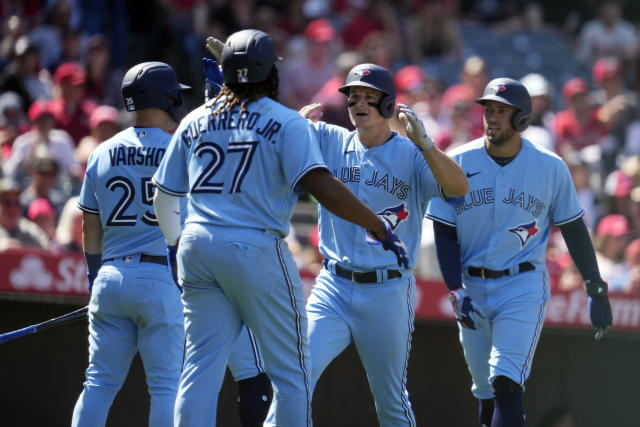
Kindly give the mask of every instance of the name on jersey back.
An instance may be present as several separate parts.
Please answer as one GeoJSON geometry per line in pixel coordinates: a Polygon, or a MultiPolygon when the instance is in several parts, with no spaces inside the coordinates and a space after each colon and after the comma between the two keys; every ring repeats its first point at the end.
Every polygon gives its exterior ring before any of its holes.
{"type": "Polygon", "coordinates": [[[282,128],[282,124],[273,118],[269,118],[266,123],[262,123],[262,113],[247,111],[241,113],[236,110],[232,111],[224,111],[217,114],[210,113],[204,116],[201,116],[194,120],[182,131],[181,136],[183,142],[189,147],[194,142],[199,141],[203,133],[215,131],[240,130],[244,130],[253,131],[264,139],[269,141],[275,144],[275,137],[282,128]]]}
{"type": "Polygon", "coordinates": [[[148,147],[140,147],[119,145],[109,149],[109,153],[111,166],[134,165],[141,165],[158,167],[166,151],[166,148],[148,147]]]}

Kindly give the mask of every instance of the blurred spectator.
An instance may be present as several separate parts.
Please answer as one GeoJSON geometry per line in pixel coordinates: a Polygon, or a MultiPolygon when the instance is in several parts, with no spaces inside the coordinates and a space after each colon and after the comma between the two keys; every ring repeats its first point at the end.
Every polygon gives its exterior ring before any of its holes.
{"type": "Polygon", "coordinates": [[[14,141],[17,136],[28,131],[29,125],[25,115],[20,97],[14,92],[4,92],[0,97],[0,166],[4,164],[11,154],[11,149],[14,141]]]}
{"type": "Polygon", "coordinates": [[[442,107],[445,112],[450,118],[450,124],[440,128],[439,132],[434,139],[438,148],[446,151],[456,147],[479,137],[483,134],[483,127],[478,126],[474,126],[473,114],[474,102],[475,98],[470,88],[464,85],[456,85],[446,91],[443,96],[442,101],[442,107]]]}
{"type": "MultiPolygon", "coordinates": [[[[489,80],[489,75],[488,66],[484,58],[477,56],[470,56],[463,64],[460,74],[460,82],[449,87],[444,93],[443,100],[453,95],[447,92],[460,93],[461,87],[466,87],[472,99],[474,100],[482,97],[485,88],[489,80]]],[[[472,102],[470,114],[471,124],[475,134],[477,129],[483,130],[483,126],[484,106],[472,102]]],[[[483,131],[479,132],[481,136],[483,131]]]]}
{"type": "Polygon", "coordinates": [[[20,196],[20,202],[24,215],[27,215],[29,208],[34,201],[38,199],[46,199],[56,211],[56,218],[60,213],[64,204],[67,199],[67,195],[60,190],[56,188],[57,179],[59,170],[58,165],[54,158],[46,154],[40,154],[32,158],[29,163],[29,167],[30,177],[29,184],[22,192],[20,196]]]}
{"type": "Polygon", "coordinates": [[[594,239],[594,245],[602,278],[609,284],[609,290],[613,292],[623,292],[628,278],[629,272],[624,262],[624,253],[631,236],[631,230],[628,220],[622,215],[616,214],[606,216],[599,221],[594,239]]]}
{"type": "Polygon", "coordinates": [[[55,238],[55,234],[57,221],[57,215],[55,210],[47,198],[40,198],[32,201],[27,210],[27,218],[31,221],[39,226],[42,231],[49,237],[50,249],[55,238]]]}
{"type": "Polygon", "coordinates": [[[27,36],[22,36],[16,42],[14,55],[10,64],[5,68],[0,77],[0,92],[12,91],[17,93],[22,98],[22,105],[26,108],[32,104],[35,99],[51,99],[51,81],[49,73],[41,68],[40,54],[37,48],[32,44],[27,36]]]}
{"type": "Polygon", "coordinates": [[[409,22],[408,41],[409,58],[415,63],[421,63],[425,57],[448,57],[452,59],[457,59],[461,58],[463,44],[455,14],[455,3],[448,0],[429,0],[418,4],[417,10],[413,11],[408,17],[409,22]]]}
{"type": "Polygon", "coordinates": [[[255,7],[255,0],[235,0],[233,1],[218,2],[219,7],[211,9],[209,13],[209,21],[219,27],[221,31],[219,39],[224,40],[234,32],[253,27],[253,18],[255,7]]]}
{"type": "Polygon", "coordinates": [[[67,131],[71,136],[76,146],[82,138],[90,133],[89,124],[89,118],[96,106],[94,102],[87,99],[86,96],[85,84],[87,79],[86,73],[82,68],[80,64],[76,62],[68,62],[60,65],[56,70],[54,77],[54,98],[51,102],[51,110],[55,116],[57,127],[67,131]]]}
{"type": "Polygon", "coordinates": [[[49,240],[45,233],[34,223],[22,216],[20,207],[19,198],[21,190],[16,181],[6,178],[0,180],[0,251],[16,248],[33,247],[47,249],[49,245],[49,240]]]}
{"type": "Polygon", "coordinates": [[[439,134],[442,129],[450,125],[451,121],[449,112],[445,111],[446,109],[442,108],[442,100],[445,89],[445,85],[443,81],[439,79],[426,79],[422,85],[422,90],[419,94],[418,99],[413,104],[412,108],[417,116],[422,120],[428,134],[433,137],[439,134]]]}
{"type": "Polygon", "coordinates": [[[395,64],[398,56],[401,52],[399,52],[397,47],[400,42],[394,33],[387,32],[373,32],[365,37],[360,45],[359,50],[363,57],[364,62],[377,64],[391,71],[396,68],[395,64]]]}
{"type": "Polygon", "coordinates": [[[640,296],[640,238],[637,238],[630,242],[625,251],[624,257],[626,265],[629,271],[629,274],[625,288],[625,292],[633,295],[640,296]]]}
{"type": "Polygon", "coordinates": [[[14,142],[10,156],[3,168],[5,175],[22,182],[26,182],[28,174],[27,166],[29,161],[38,153],[44,151],[55,159],[63,176],[68,174],[74,161],[73,155],[74,145],[70,136],[66,131],[59,129],[54,129],[55,119],[50,107],[50,101],[38,100],[33,103],[29,109],[28,116],[31,126],[31,130],[17,137],[14,142]]]}
{"type": "Polygon", "coordinates": [[[345,84],[348,73],[353,67],[363,62],[362,56],[358,52],[352,51],[344,51],[337,56],[335,62],[335,71],[333,77],[326,82],[312,98],[312,103],[322,103],[322,120],[326,122],[344,127],[353,131],[354,128],[349,117],[347,106],[347,98],[337,89],[345,84]]]}
{"type": "MultiPolygon", "coordinates": [[[[396,11],[393,6],[391,0],[363,0],[356,2],[350,2],[349,5],[356,10],[347,12],[343,12],[343,15],[352,17],[344,24],[342,32],[342,38],[345,48],[353,50],[361,48],[365,39],[373,33],[387,33],[390,39],[394,44],[394,49],[398,49],[402,45],[399,43],[400,39],[400,30],[397,18],[396,11]]],[[[370,61],[386,68],[390,70],[387,65],[378,62],[370,61]]]]}
{"type": "Polygon", "coordinates": [[[43,67],[51,71],[59,64],[62,52],[62,41],[63,37],[68,31],[72,30],[71,20],[72,16],[72,2],[68,0],[58,0],[56,1],[46,2],[44,24],[35,27],[29,34],[29,38],[36,47],[37,45],[42,61],[43,67]]]}
{"type": "Polygon", "coordinates": [[[75,162],[71,169],[72,187],[71,194],[79,193],[86,169],[89,157],[92,151],[101,143],[115,135],[119,131],[118,122],[118,110],[110,106],[104,105],[97,107],[91,115],[89,122],[91,131],[90,135],[84,137],[77,146],[74,153],[75,162]]]}
{"type": "Polygon", "coordinates": [[[87,81],[86,85],[87,93],[87,98],[97,104],[110,105],[118,108],[122,106],[122,95],[120,89],[123,73],[113,68],[111,64],[111,49],[106,39],[98,34],[91,37],[87,42],[87,46],[84,57],[84,64],[87,75],[87,81]]]}
{"type": "Polygon", "coordinates": [[[82,212],[77,206],[78,197],[76,196],[70,198],[65,204],[61,213],[56,231],[56,239],[62,250],[70,252],[80,252],[83,250],[82,231],[82,212]]]}
{"type": "Polygon", "coordinates": [[[335,69],[333,58],[332,45],[335,35],[335,31],[331,23],[326,19],[319,18],[310,22],[304,32],[304,45],[300,48],[294,48],[302,50],[297,54],[290,54],[279,67],[280,79],[288,84],[280,86],[280,98],[285,105],[294,109],[298,109],[305,105],[309,104],[314,94],[334,75],[335,69]]]}
{"type": "Polygon", "coordinates": [[[638,51],[636,30],[633,25],[622,18],[622,8],[620,0],[603,0],[598,3],[598,16],[584,24],[579,34],[576,49],[576,58],[590,68],[598,59],[607,56],[616,56],[631,62],[636,58],[638,51]]]}
{"type": "Polygon", "coordinates": [[[319,248],[318,226],[316,223],[309,231],[307,238],[308,244],[303,249],[304,264],[306,270],[315,276],[315,275],[319,274],[323,267],[324,256],[320,253],[319,248]]]}
{"type": "Polygon", "coordinates": [[[422,99],[421,95],[424,90],[424,87],[427,80],[427,75],[424,69],[417,65],[407,65],[396,72],[394,76],[394,83],[396,91],[396,95],[397,103],[401,103],[409,106],[413,108],[414,104],[422,99]]]}
{"type": "Polygon", "coordinates": [[[36,22],[41,13],[42,5],[42,1],[36,0],[13,0],[11,1],[6,1],[0,2],[0,20],[4,21],[10,19],[15,16],[21,20],[23,24],[22,25],[27,28],[31,28],[36,22]]]}
{"type": "Polygon", "coordinates": [[[584,211],[583,219],[588,229],[592,233],[595,229],[596,219],[600,216],[599,211],[596,207],[596,194],[590,184],[590,172],[588,164],[582,159],[578,153],[573,152],[565,157],[565,161],[568,167],[581,205],[584,211]]]}
{"type": "Polygon", "coordinates": [[[531,73],[522,77],[521,82],[525,87],[529,93],[531,97],[532,108],[531,117],[529,125],[522,134],[523,137],[554,152],[555,150],[555,142],[553,138],[552,128],[554,119],[553,106],[553,88],[549,82],[543,75],[536,73],[531,73]]]}
{"type": "Polygon", "coordinates": [[[568,151],[579,151],[585,147],[592,145],[597,144],[602,137],[606,135],[606,131],[604,127],[597,118],[598,111],[597,107],[592,107],[588,102],[588,86],[586,80],[581,78],[572,78],[563,85],[562,92],[565,101],[566,109],[558,112],[555,117],[554,126],[554,134],[556,141],[556,150],[560,155],[565,156],[568,151]]]}
{"type": "Polygon", "coordinates": [[[25,35],[25,26],[21,18],[16,15],[10,16],[10,18],[3,20],[2,31],[2,39],[0,45],[0,69],[4,69],[7,63],[9,63],[12,58],[15,51],[15,42],[21,37],[25,35]]]}

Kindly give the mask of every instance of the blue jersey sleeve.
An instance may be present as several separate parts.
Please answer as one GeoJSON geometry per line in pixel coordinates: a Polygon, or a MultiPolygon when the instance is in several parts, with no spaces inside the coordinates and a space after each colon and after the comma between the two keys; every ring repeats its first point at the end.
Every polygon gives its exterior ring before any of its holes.
{"type": "Polygon", "coordinates": [[[554,225],[559,226],[572,221],[582,216],[584,212],[580,204],[568,167],[562,160],[558,159],[556,168],[554,181],[557,187],[552,205],[550,209],[551,219],[554,225]]]}
{"type": "Polygon", "coordinates": [[[188,145],[181,136],[184,130],[179,127],[177,131],[173,134],[166,152],[158,168],[153,177],[153,182],[159,189],[168,194],[175,196],[183,196],[189,191],[189,187],[187,167],[187,155],[188,145]]]}
{"type": "Polygon", "coordinates": [[[301,117],[290,121],[285,126],[284,131],[280,137],[280,163],[286,179],[288,181],[293,192],[300,192],[299,180],[309,171],[316,168],[326,168],[319,146],[315,130],[308,120],[301,117]]]}
{"type": "Polygon", "coordinates": [[[87,168],[79,196],[78,207],[83,211],[94,214],[99,214],[99,207],[94,188],[93,189],[95,178],[95,168],[96,160],[94,154],[91,154],[89,158],[87,168]]]}
{"type": "Polygon", "coordinates": [[[455,209],[453,205],[440,198],[432,198],[429,203],[427,210],[426,217],[434,221],[437,221],[444,224],[455,227],[456,225],[456,220],[455,209]]]}

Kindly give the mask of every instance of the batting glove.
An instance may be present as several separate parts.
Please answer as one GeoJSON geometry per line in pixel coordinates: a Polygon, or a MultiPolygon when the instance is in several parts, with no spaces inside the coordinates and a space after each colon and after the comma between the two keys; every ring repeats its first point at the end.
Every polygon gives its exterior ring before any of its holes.
{"type": "Polygon", "coordinates": [[[410,107],[403,104],[399,104],[399,118],[402,123],[409,138],[421,151],[427,151],[435,146],[433,139],[426,133],[423,122],[417,117],[410,107]]]}
{"type": "Polygon", "coordinates": [[[167,245],[167,249],[168,257],[172,275],[174,282],[182,292],[182,288],[179,284],[177,272],[177,256],[176,258],[178,246],[177,244],[175,245],[167,245]]]}
{"type": "Polygon", "coordinates": [[[473,320],[472,316],[476,316],[483,319],[486,317],[473,305],[471,297],[468,296],[464,288],[460,288],[450,291],[449,299],[452,305],[457,320],[462,326],[462,327],[475,330],[481,328],[480,324],[473,320]]]}
{"type": "Polygon", "coordinates": [[[368,236],[367,239],[367,243],[372,244],[382,244],[383,249],[393,251],[397,257],[398,265],[407,269],[409,262],[407,248],[397,235],[395,234],[386,220],[382,219],[386,232],[386,238],[381,240],[368,236]]]}
{"type": "Polygon", "coordinates": [[[207,82],[211,88],[211,92],[207,94],[210,99],[215,97],[221,89],[223,84],[223,76],[221,72],[217,61],[207,58],[202,58],[202,65],[203,71],[206,77],[207,82]]]}
{"type": "Polygon", "coordinates": [[[608,296],[608,284],[602,280],[588,280],[585,282],[588,298],[588,306],[590,319],[593,327],[597,329],[595,337],[596,341],[600,339],[610,327],[612,324],[612,314],[608,296]]]}

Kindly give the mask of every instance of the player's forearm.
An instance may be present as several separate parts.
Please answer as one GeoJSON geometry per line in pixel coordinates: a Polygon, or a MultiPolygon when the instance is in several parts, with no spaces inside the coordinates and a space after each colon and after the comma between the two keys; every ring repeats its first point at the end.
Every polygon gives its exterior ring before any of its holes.
{"type": "Polygon", "coordinates": [[[162,191],[157,189],[155,193],[153,203],[156,216],[158,223],[169,246],[175,245],[181,233],[179,198],[168,194],[162,191]]]}
{"type": "Polygon", "coordinates": [[[463,171],[458,164],[445,153],[436,147],[430,149],[422,152],[424,157],[431,170],[434,177],[441,186],[448,197],[462,196],[468,192],[468,182],[463,171]]]}
{"type": "Polygon", "coordinates": [[[436,253],[439,266],[445,283],[449,290],[455,290],[462,287],[462,273],[460,253],[460,248],[457,239],[457,229],[434,220],[433,224],[436,253]]]}
{"type": "Polygon", "coordinates": [[[355,223],[376,234],[377,237],[384,237],[386,233],[382,220],[366,205],[359,199],[341,182],[334,177],[325,169],[314,169],[306,174],[300,181],[304,189],[315,197],[317,201],[334,214],[348,221],[355,223]]]}
{"type": "Polygon", "coordinates": [[[102,252],[102,246],[103,230],[99,215],[86,212],[83,211],[82,236],[84,251],[89,254],[98,254],[102,252]]]}
{"type": "Polygon", "coordinates": [[[597,280],[601,279],[594,248],[586,226],[582,218],[570,222],[559,227],[573,261],[581,274],[584,280],[597,280]]]}

